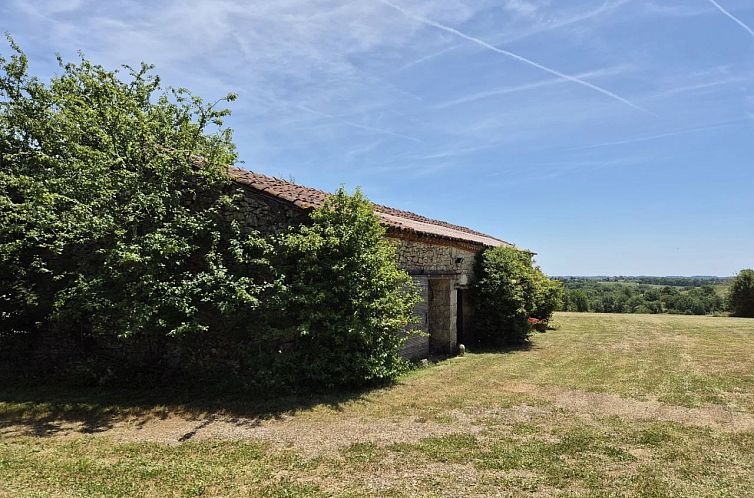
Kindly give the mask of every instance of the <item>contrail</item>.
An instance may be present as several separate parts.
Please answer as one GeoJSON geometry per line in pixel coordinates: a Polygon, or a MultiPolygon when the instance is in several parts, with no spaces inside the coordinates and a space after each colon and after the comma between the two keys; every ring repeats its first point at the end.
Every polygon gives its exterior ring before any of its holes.
{"type": "MultiPolygon", "coordinates": [[[[434,109],[442,109],[479,100],[490,97],[503,95],[550,86],[557,84],[561,84],[563,80],[560,78],[553,78],[542,80],[515,86],[505,87],[481,92],[434,105],[434,109]]],[[[574,77],[581,79],[588,77],[605,75],[615,71],[612,69],[600,69],[579,74],[574,77]]]]}
{"type": "Polygon", "coordinates": [[[601,6],[593,10],[568,18],[556,20],[550,24],[546,24],[535,28],[529,31],[505,40],[506,43],[522,39],[538,33],[544,32],[563,27],[593,18],[616,9],[633,0],[619,0],[613,3],[608,0],[606,0],[601,6]]]}
{"type": "Polygon", "coordinates": [[[422,141],[414,137],[384,129],[360,124],[352,121],[337,117],[337,116],[319,111],[303,105],[296,105],[295,107],[315,115],[333,120],[347,126],[368,131],[374,132],[408,140],[419,143],[423,143],[422,141]]]}
{"type": "Polygon", "coordinates": [[[412,13],[399,6],[394,4],[387,0],[376,0],[396,10],[407,17],[421,23],[447,32],[495,52],[504,55],[558,77],[584,86],[625,104],[633,108],[646,113],[652,114],[651,112],[616,94],[608,90],[581,79],[550,68],[524,57],[509,51],[494,46],[478,38],[471,36],[451,27],[439,23],[412,13]]]}
{"type": "Polygon", "coordinates": [[[747,25],[724,8],[715,0],[707,0],[721,12],[743,28],[751,35],[754,37],[754,30],[747,25]]]}
{"type": "Polygon", "coordinates": [[[453,46],[445,48],[437,52],[421,57],[398,68],[397,71],[401,71],[417,65],[422,63],[426,61],[440,56],[446,53],[456,49],[462,45],[453,45],[453,46]]]}
{"type": "Polygon", "coordinates": [[[701,127],[690,128],[652,135],[640,136],[618,141],[606,142],[586,146],[569,148],[568,150],[585,150],[610,146],[623,145],[656,140],[666,138],[709,131],[734,126],[746,120],[739,119],[701,127]]]}

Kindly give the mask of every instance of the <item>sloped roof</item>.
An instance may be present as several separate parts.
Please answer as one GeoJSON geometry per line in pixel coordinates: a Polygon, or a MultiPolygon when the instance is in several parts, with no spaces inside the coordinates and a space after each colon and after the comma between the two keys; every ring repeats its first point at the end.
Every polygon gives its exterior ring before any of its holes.
{"type": "MultiPolygon", "coordinates": [[[[483,246],[513,246],[512,244],[472,229],[429,218],[410,212],[374,204],[375,211],[384,226],[396,231],[483,246]]],[[[237,183],[265,193],[273,197],[289,202],[302,209],[312,209],[321,206],[329,194],[319,190],[302,186],[285,180],[234,167],[230,169],[231,176],[237,183]]]]}

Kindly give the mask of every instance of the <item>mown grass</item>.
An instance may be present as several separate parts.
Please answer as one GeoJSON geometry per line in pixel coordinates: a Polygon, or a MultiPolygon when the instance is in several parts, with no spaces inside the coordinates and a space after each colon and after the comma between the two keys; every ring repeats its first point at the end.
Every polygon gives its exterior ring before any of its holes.
{"type": "Polygon", "coordinates": [[[710,420],[659,420],[643,410],[648,400],[683,410],[723,410],[739,417],[754,417],[754,319],[642,315],[558,314],[560,329],[535,336],[530,348],[509,352],[472,354],[411,373],[394,386],[366,392],[259,399],[170,396],[156,391],[59,391],[13,388],[0,389],[0,495],[3,496],[517,496],[527,494],[577,496],[754,496],[754,432],[748,427],[709,424],[710,420]],[[148,422],[173,417],[202,421],[210,417],[262,417],[264,426],[282,428],[291,440],[225,438],[161,443],[134,438],[112,437],[109,431],[127,419],[148,422]],[[606,396],[630,408],[617,417],[604,407],[591,409],[568,404],[568,396],[575,393],[585,396],[606,396]],[[321,439],[304,444],[313,428],[324,428],[321,439]],[[68,421],[82,424],[77,432],[58,430],[68,421]],[[398,438],[390,438],[392,424],[404,427],[398,438]],[[10,429],[27,428],[25,435],[10,429]]]}

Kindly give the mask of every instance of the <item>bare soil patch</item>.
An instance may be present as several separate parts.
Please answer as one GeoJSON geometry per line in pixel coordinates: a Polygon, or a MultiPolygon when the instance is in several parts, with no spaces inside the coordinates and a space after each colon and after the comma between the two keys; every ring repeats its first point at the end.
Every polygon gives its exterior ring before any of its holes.
{"type": "Polygon", "coordinates": [[[523,393],[546,399],[558,407],[563,408],[581,415],[598,416],[615,416],[626,419],[640,419],[673,422],[692,426],[713,428],[725,432],[746,432],[754,430],[754,416],[745,412],[738,412],[722,405],[712,405],[695,408],[683,407],[665,404],[656,400],[640,400],[624,398],[616,395],[569,389],[551,386],[522,383],[506,383],[499,387],[512,392],[523,393]]]}
{"type": "MultiPolygon", "coordinates": [[[[165,444],[178,444],[188,441],[221,440],[250,440],[261,441],[279,448],[290,448],[307,457],[336,452],[355,443],[368,442],[381,446],[397,443],[411,443],[426,438],[458,433],[479,434],[490,420],[509,425],[549,417],[557,408],[564,409],[581,417],[591,418],[613,416],[631,420],[655,420],[673,422],[691,426],[706,427],[726,432],[754,431],[754,416],[719,405],[691,408],[668,405],[655,400],[628,399],[615,395],[527,383],[505,382],[496,387],[509,392],[526,394],[547,402],[546,406],[519,405],[507,408],[490,408],[476,407],[446,412],[444,423],[421,417],[399,417],[379,418],[364,416],[309,418],[285,416],[274,419],[249,418],[210,413],[188,417],[172,414],[166,417],[132,417],[117,421],[94,433],[121,442],[157,442],[165,444]]],[[[53,422],[56,428],[54,437],[74,437],[91,433],[83,422],[63,422],[53,422]]],[[[36,428],[30,425],[11,425],[0,430],[0,437],[34,435],[36,428]]]]}

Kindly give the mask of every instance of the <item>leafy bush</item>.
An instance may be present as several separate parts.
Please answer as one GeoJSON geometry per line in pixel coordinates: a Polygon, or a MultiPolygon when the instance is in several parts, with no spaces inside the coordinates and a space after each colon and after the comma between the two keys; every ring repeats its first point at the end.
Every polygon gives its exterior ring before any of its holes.
{"type": "Polygon", "coordinates": [[[533,270],[533,278],[535,285],[534,308],[530,316],[546,321],[550,319],[555,311],[562,308],[564,296],[564,287],[562,282],[550,279],[536,267],[533,270]]]}
{"type": "MultiPolygon", "coordinates": [[[[222,330],[223,334],[251,334],[261,322],[258,310],[264,294],[275,287],[274,273],[265,257],[271,248],[264,240],[228,220],[239,205],[226,168],[236,157],[230,131],[221,125],[228,111],[206,103],[182,89],[161,90],[158,78],[150,75],[151,66],[142,65],[138,70],[127,69],[127,78],[82,59],[78,64],[60,64],[60,74],[45,84],[28,74],[26,57],[11,40],[12,56],[0,59],[0,262],[0,334],[34,336],[42,333],[58,337],[61,343],[71,339],[82,353],[92,344],[141,343],[158,359],[168,343],[190,334],[222,330]]],[[[217,103],[236,98],[231,94],[217,103]]]]}
{"type": "Polygon", "coordinates": [[[248,386],[357,385],[392,379],[404,366],[397,353],[419,297],[408,275],[397,268],[395,249],[387,240],[370,203],[358,192],[352,197],[341,190],[311,215],[311,223],[274,240],[266,239],[231,220],[243,219],[241,194],[227,173],[236,156],[230,132],[221,121],[230,112],[216,105],[236,98],[232,94],[211,105],[183,89],[162,90],[149,65],[127,70],[127,78],[82,59],[78,64],[60,64],[60,73],[46,85],[28,74],[26,57],[11,39],[12,56],[0,59],[0,271],[0,356],[0,375],[8,374],[15,366],[32,365],[33,348],[62,357],[43,365],[62,366],[86,382],[126,382],[135,378],[220,381],[248,386]]]}
{"type": "Polygon", "coordinates": [[[548,320],[555,309],[561,306],[562,294],[562,284],[550,281],[533,262],[533,254],[504,246],[485,250],[479,258],[476,270],[477,280],[475,287],[476,303],[477,336],[483,342],[490,344],[520,344],[526,340],[530,331],[529,318],[534,317],[540,320],[548,320]]]}
{"type": "Polygon", "coordinates": [[[736,316],[745,317],[754,317],[754,270],[750,269],[744,269],[736,277],[730,289],[728,299],[729,310],[736,316]]]}
{"type": "Polygon", "coordinates": [[[413,308],[420,298],[408,274],[398,268],[395,246],[384,237],[385,232],[371,205],[359,191],[350,197],[342,188],[311,214],[311,223],[297,228],[279,240],[284,260],[282,267],[285,278],[284,315],[280,319],[294,331],[295,343],[292,347],[290,371],[305,382],[320,385],[350,385],[381,382],[395,377],[405,366],[397,351],[407,337],[402,333],[414,320],[413,308]]]}

